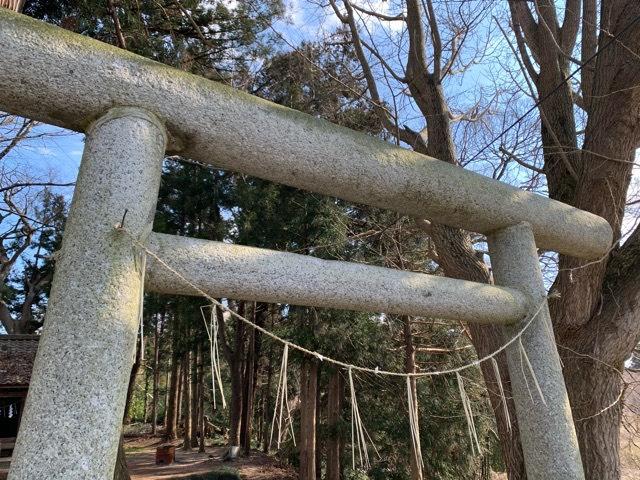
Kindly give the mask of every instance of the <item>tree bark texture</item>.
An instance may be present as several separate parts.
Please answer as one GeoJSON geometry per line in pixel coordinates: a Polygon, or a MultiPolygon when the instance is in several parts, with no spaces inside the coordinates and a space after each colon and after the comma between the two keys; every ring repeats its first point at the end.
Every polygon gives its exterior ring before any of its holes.
{"type": "Polygon", "coordinates": [[[183,444],[182,449],[186,451],[191,451],[191,447],[192,418],[191,412],[192,402],[192,393],[191,370],[192,366],[191,361],[191,351],[186,351],[182,359],[183,381],[182,390],[183,436],[183,444]]]}
{"type": "Polygon", "coordinates": [[[300,480],[316,480],[316,422],[318,367],[317,360],[304,358],[301,368],[301,405],[300,410],[301,414],[300,427],[300,480]]]}
{"type": "MultiPolygon", "coordinates": [[[[157,434],[158,412],[159,393],[160,363],[160,336],[157,321],[154,330],[154,347],[153,370],[153,383],[151,413],[151,421],[152,425],[151,430],[152,435],[157,434]]],[[[164,316],[162,316],[163,320],[164,322],[164,316]]],[[[166,415],[166,409],[165,411],[165,417],[166,415]]]]}
{"type": "Polygon", "coordinates": [[[189,367],[191,370],[191,388],[190,386],[191,392],[190,420],[191,428],[190,443],[192,447],[198,447],[198,408],[199,404],[198,399],[198,388],[199,384],[198,373],[198,358],[200,354],[200,345],[198,344],[193,352],[191,352],[191,364],[189,367]]]}
{"type": "MultiPolygon", "coordinates": [[[[561,27],[557,21],[555,5],[544,3],[543,12],[552,28],[548,30],[529,13],[527,6],[510,0],[512,19],[538,66],[540,75],[532,75],[539,97],[548,96],[540,108],[545,159],[544,167],[551,197],[604,217],[613,227],[616,243],[620,238],[626,198],[636,149],[640,144],[640,94],[635,86],[640,73],[640,27],[627,28],[640,14],[640,4],[634,0],[603,0],[597,26],[596,1],[584,0],[582,15],[569,16],[561,27]],[[579,104],[588,116],[582,149],[578,148],[573,105],[578,100],[567,84],[553,92],[568,69],[567,56],[551,45],[565,43],[565,51],[572,52],[576,38],[566,43],[566,27],[576,28],[582,27],[581,61],[585,62],[598,50],[596,59],[585,65],[581,73],[582,100],[579,104]]],[[[558,275],[553,287],[561,296],[550,302],[552,318],[579,441],[586,478],[590,480],[616,480],[620,478],[619,439],[621,404],[616,402],[623,388],[622,375],[624,361],[640,338],[640,325],[637,321],[640,304],[640,234],[637,229],[621,244],[617,242],[610,254],[596,262],[588,263],[560,255],[558,275]]]]}
{"type": "Polygon", "coordinates": [[[166,429],[165,436],[168,441],[177,440],[178,411],[179,397],[180,370],[180,361],[178,356],[174,351],[171,361],[171,366],[170,385],[167,394],[168,397],[166,417],[166,429]]]}
{"type": "Polygon", "coordinates": [[[327,462],[326,469],[327,480],[340,480],[342,473],[342,451],[344,447],[344,439],[340,428],[344,401],[344,381],[340,371],[337,370],[331,373],[328,389],[327,410],[327,417],[328,435],[326,453],[327,462]]]}

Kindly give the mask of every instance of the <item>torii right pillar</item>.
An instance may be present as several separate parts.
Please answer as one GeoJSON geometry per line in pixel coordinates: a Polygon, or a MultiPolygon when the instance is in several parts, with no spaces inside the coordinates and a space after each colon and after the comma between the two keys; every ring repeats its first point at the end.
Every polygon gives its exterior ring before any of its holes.
{"type": "MultiPolygon", "coordinates": [[[[522,344],[538,382],[545,401],[542,400],[518,342],[514,342],[506,351],[513,395],[518,421],[528,480],[584,480],[584,474],[570,406],[558,353],[553,336],[549,310],[533,232],[528,224],[522,223],[497,231],[488,237],[488,241],[495,284],[516,288],[531,297],[534,311],[541,306],[537,316],[521,337],[522,344]]],[[[520,331],[528,319],[504,328],[505,340],[510,339],[520,331]]]]}

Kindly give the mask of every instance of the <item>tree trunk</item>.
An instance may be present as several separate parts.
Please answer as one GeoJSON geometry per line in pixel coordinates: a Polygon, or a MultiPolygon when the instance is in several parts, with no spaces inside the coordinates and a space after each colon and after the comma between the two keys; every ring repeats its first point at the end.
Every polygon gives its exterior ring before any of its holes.
{"type": "Polygon", "coordinates": [[[204,408],[204,393],[205,389],[204,378],[204,354],[202,346],[201,344],[199,349],[198,370],[198,418],[199,446],[198,452],[205,452],[205,444],[206,434],[204,408]]]}
{"type": "Polygon", "coordinates": [[[170,385],[167,394],[168,398],[167,405],[167,411],[165,412],[166,420],[166,427],[165,436],[168,441],[176,440],[177,438],[178,410],[179,398],[180,368],[178,355],[174,352],[172,358],[170,385]]]}
{"type": "Polygon", "coordinates": [[[273,346],[269,348],[266,383],[263,387],[262,421],[264,427],[262,433],[262,449],[263,453],[268,453],[270,431],[269,427],[271,419],[270,417],[272,406],[271,388],[273,373],[273,346]]]}
{"type": "Polygon", "coordinates": [[[121,435],[118,448],[117,457],[114,473],[114,480],[130,480],[130,475],[128,471],[124,447],[124,438],[122,433],[121,435]]]}
{"type": "MultiPolygon", "coordinates": [[[[178,429],[183,427],[184,423],[183,412],[183,403],[184,387],[183,389],[185,371],[183,359],[181,357],[176,361],[180,364],[179,371],[179,377],[177,383],[177,392],[176,396],[177,410],[177,425],[178,429]]],[[[176,429],[176,436],[178,432],[176,429]]]]}
{"type": "MultiPolygon", "coordinates": [[[[114,471],[114,480],[130,480],[124,447],[124,435],[122,432],[120,438],[118,447],[116,463],[114,471]]],[[[139,347],[136,356],[136,361],[132,367],[128,389],[125,404],[125,411],[124,416],[126,417],[133,393],[137,372],[140,362],[139,351],[139,347]]]]}
{"type": "Polygon", "coordinates": [[[328,388],[327,413],[328,438],[327,443],[327,480],[340,480],[342,472],[341,457],[344,441],[340,428],[341,416],[344,399],[344,382],[340,371],[336,370],[331,375],[328,388]]]}
{"type": "MultiPolygon", "coordinates": [[[[599,56],[581,71],[582,107],[587,115],[583,148],[577,152],[578,138],[575,132],[574,96],[569,82],[560,82],[566,71],[567,59],[557,51],[544,26],[532,19],[526,7],[511,0],[512,24],[523,24],[524,39],[541,72],[536,81],[539,98],[554,93],[540,107],[543,146],[545,150],[545,171],[550,196],[605,218],[613,228],[615,247],[611,254],[594,262],[586,262],[560,255],[558,273],[553,287],[561,296],[549,302],[557,341],[587,480],[616,480],[620,478],[619,434],[622,408],[618,399],[623,387],[620,377],[625,359],[640,336],[640,325],[637,320],[640,303],[640,231],[636,230],[622,246],[616,245],[621,235],[621,226],[636,148],[640,145],[640,92],[635,88],[640,72],[637,52],[640,47],[640,29],[629,24],[640,15],[640,3],[636,0],[583,1],[581,60],[585,61],[597,51],[599,56]],[[566,162],[557,152],[564,148],[575,171],[567,172],[566,162]],[[595,12],[598,4],[602,7],[599,15],[595,12]]],[[[566,51],[570,53],[575,45],[569,45],[566,51]]]]}
{"type": "Polygon", "coordinates": [[[251,452],[251,433],[253,412],[254,394],[255,351],[255,329],[250,329],[245,366],[243,388],[242,415],[240,435],[241,445],[245,456],[249,456],[251,452]]]}
{"type": "MultiPolygon", "coordinates": [[[[160,367],[159,369],[160,361],[160,336],[157,321],[156,323],[154,333],[154,348],[153,371],[153,390],[152,394],[151,417],[152,426],[151,431],[152,435],[157,434],[158,413],[159,389],[160,367]]],[[[164,315],[162,317],[164,321],[164,315]]],[[[166,409],[165,414],[166,416],[166,409]]]]}
{"type": "Polygon", "coordinates": [[[169,401],[170,393],[170,388],[172,375],[171,372],[171,368],[169,368],[166,373],[165,384],[165,392],[163,406],[164,404],[163,425],[166,433],[168,422],[169,401]]]}
{"type": "MultiPolygon", "coordinates": [[[[230,369],[231,383],[231,395],[229,413],[230,426],[229,435],[229,446],[240,446],[240,435],[242,416],[242,405],[243,393],[242,382],[245,335],[245,324],[237,319],[234,326],[234,348],[230,348],[228,344],[225,340],[224,327],[224,323],[220,321],[220,331],[223,342],[223,351],[225,352],[230,369]]],[[[241,301],[238,305],[238,312],[241,316],[245,314],[245,304],[241,301]]]]}
{"type": "Polygon", "coordinates": [[[300,410],[301,414],[300,429],[300,472],[299,476],[300,480],[316,480],[316,419],[317,399],[318,363],[313,359],[305,358],[302,363],[301,370],[301,403],[300,410]]]}
{"type": "Polygon", "coordinates": [[[143,410],[143,423],[149,423],[149,417],[148,413],[149,409],[149,404],[148,400],[149,394],[149,385],[150,381],[149,372],[148,368],[144,368],[144,387],[143,410]]]}
{"type": "MultiPolygon", "coordinates": [[[[405,350],[405,373],[415,373],[416,369],[415,361],[416,351],[413,341],[413,337],[411,329],[411,319],[407,316],[402,316],[403,328],[403,334],[405,350]]],[[[412,441],[411,440],[410,457],[411,480],[423,480],[423,473],[418,462],[418,455],[412,441]]],[[[416,381],[415,377],[410,377],[410,387],[412,391],[413,398],[415,399],[414,406],[414,411],[418,412],[417,389],[416,381]]],[[[416,428],[419,433],[419,415],[416,415],[416,428]]]]}
{"type": "Polygon", "coordinates": [[[621,475],[619,444],[620,427],[622,418],[622,402],[615,402],[623,387],[621,380],[622,364],[616,365],[620,372],[615,372],[612,368],[594,361],[590,358],[584,358],[564,352],[563,359],[565,376],[572,379],[569,390],[573,413],[580,449],[583,454],[583,465],[585,469],[585,478],[591,480],[619,480],[621,475]],[[597,413],[610,405],[615,405],[600,414],[597,413]]]}
{"type": "MultiPolygon", "coordinates": [[[[425,65],[413,65],[419,57],[410,54],[408,65],[413,72],[407,75],[411,78],[408,85],[420,109],[427,121],[427,145],[419,143],[414,147],[416,151],[453,165],[458,165],[449,116],[449,111],[440,79],[429,73],[425,65]]],[[[438,263],[447,277],[491,284],[490,272],[482,258],[477,255],[469,234],[463,230],[433,223],[427,232],[433,240],[438,256],[438,263]]],[[[506,465],[510,480],[521,480],[526,479],[524,460],[517,424],[514,420],[509,430],[503,410],[500,406],[502,401],[497,389],[489,388],[488,393],[495,415],[503,458],[506,465]]],[[[473,344],[479,357],[484,356],[496,350],[503,342],[502,332],[498,326],[472,324],[468,325],[473,344]]],[[[506,356],[503,354],[496,357],[502,375],[505,397],[511,398],[510,380],[506,364],[506,356]]],[[[497,384],[491,366],[484,361],[481,367],[486,386],[497,384]]],[[[511,420],[516,418],[514,401],[509,399],[508,406],[511,420]]],[[[410,5],[419,12],[414,11],[412,15],[420,17],[418,2],[411,0],[410,5]]]]}
{"type": "Polygon", "coordinates": [[[22,12],[25,2],[25,0],[0,0],[0,7],[2,7],[7,8],[16,12],[22,12]]]}
{"type": "MultiPolygon", "coordinates": [[[[241,432],[241,439],[243,451],[246,456],[250,456],[255,401],[257,385],[259,361],[261,353],[261,334],[252,328],[249,333],[244,375],[243,410],[241,432]]],[[[263,328],[268,312],[268,305],[263,303],[254,303],[253,316],[254,323],[263,328]]]]}
{"type": "Polygon", "coordinates": [[[191,451],[192,416],[191,413],[192,402],[191,361],[191,352],[187,351],[184,355],[182,362],[183,368],[183,394],[182,401],[184,429],[183,430],[183,444],[182,449],[186,451],[191,451]]]}
{"type": "Polygon", "coordinates": [[[135,359],[135,361],[132,367],[129,384],[126,397],[125,409],[124,416],[123,424],[131,424],[131,413],[130,415],[131,402],[135,388],[136,379],[140,368],[141,362],[141,351],[144,347],[143,343],[140,340],[137,344],[135,359]]]}
{"type": "Polygon", "coordinates": [[[192,447],[198,447],[198,409],[199,405],[198,390],[199,381],[198,376],[198,368],[199,358],[201,354],[201,350],[200,343],[198,343],[195,352],[191,352],[192,361],[192,365],[190,365],[191,371],[191,403],[190,414],[191,418],[190,422],[191,426],[191,438],[190,442],[192,447]]]}
{"type": "MultiPolygon", "coordinates": [[[[316,426],[322,425],[322,414],[323,410],[322,406],[321,381],[322,372],[321,369],[322,365],[318,362],[318,371],[316,377],[316,426]]],[[[326,441],[323,436],[316,435],[316,447],[315,460],[316,480],[322,480],[322,464],[323,448],[326,444],[326,441]]]]}

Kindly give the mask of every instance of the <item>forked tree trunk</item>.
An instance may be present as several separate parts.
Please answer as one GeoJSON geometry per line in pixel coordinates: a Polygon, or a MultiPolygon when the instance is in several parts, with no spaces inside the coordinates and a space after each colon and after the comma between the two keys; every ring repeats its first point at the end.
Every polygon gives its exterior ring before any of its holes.
{"type": "Polygon", "coordinates": [[[300,472],[299,476],[300,480],[316,480],[316,421],[318,370],[318,363],[313,359],[309,359],[305,358],[302,363],[301,370],[301,403],[300,410],[301,414],[300,437],[300,472]]]}
{"type": "Polygon", "coordinates": [[[344,382],[340,371],[336,370],[331,375],[328,388],[327,413],[327,419],[328,435],[326,451],[327,463],[327,480],[341,480],[342,468],[341,458],[344,441],[340,427],[341,415],[343,407],[344,397],[344,382]]]}

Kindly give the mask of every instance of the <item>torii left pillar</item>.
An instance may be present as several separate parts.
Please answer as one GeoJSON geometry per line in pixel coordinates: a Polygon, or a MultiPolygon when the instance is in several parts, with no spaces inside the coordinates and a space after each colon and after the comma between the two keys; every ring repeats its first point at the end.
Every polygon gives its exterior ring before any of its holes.
{"type": "Polygon", "coordinates": [[[159,188],[162,162],[167,140],[164,126],[154,115],[139,109],[126,107],[112,109],[90,126],[74,195],[55,272],[46,318],[9,474],[9,480],[62,479],[112,480],[114,471],[129,378],[135,352],[142,274],[140,253],[126,234],[116,229],[126,209],[125,227],[135,237],[144,240],[151,230],[159,188]]]}

